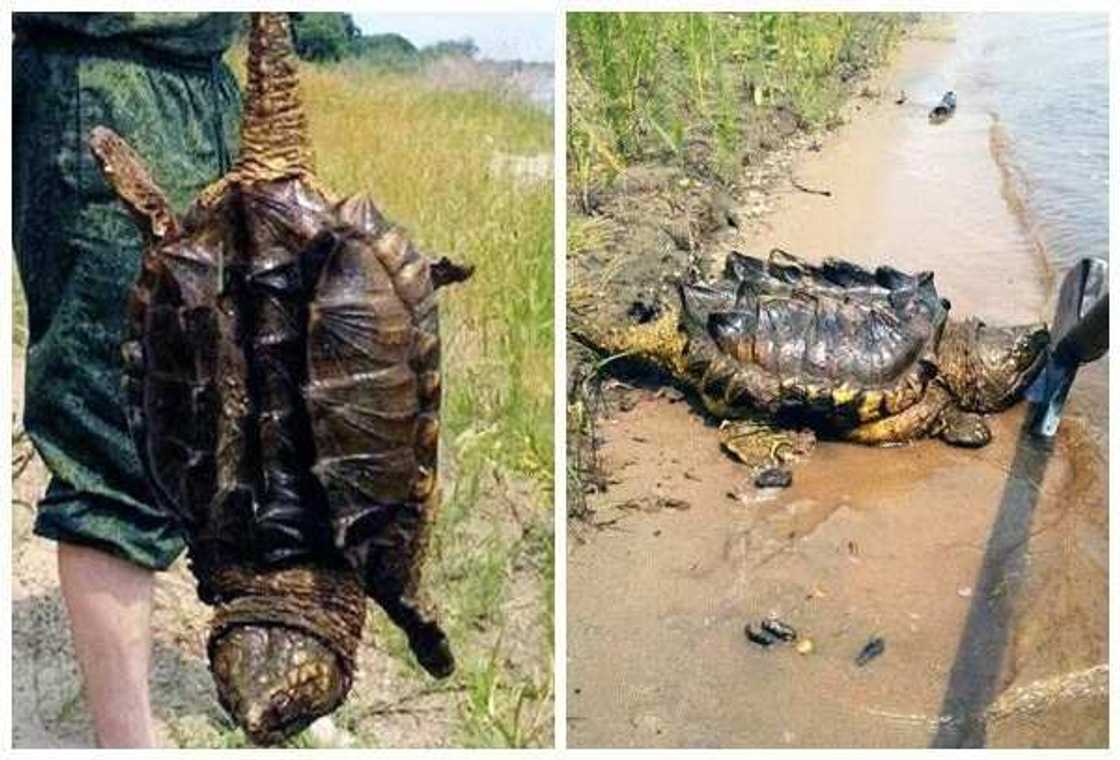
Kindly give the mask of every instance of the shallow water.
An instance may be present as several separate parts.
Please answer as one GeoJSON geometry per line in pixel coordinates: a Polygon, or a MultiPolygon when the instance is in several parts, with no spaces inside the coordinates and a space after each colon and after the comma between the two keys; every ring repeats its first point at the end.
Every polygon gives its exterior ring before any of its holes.
{"type": "Polygon", "coordinates": [[[956,54],[938,75],[945,89],[956,89],[968,111],[988,112],[996,116],[1006,134],[994,157],[1014,175],[1026,223],[1044,242],[1047,255],[1060,272],[1081,256],[1108,257],[1108,20],[1105,14],[975,14],[956,18],[956,54]]]}

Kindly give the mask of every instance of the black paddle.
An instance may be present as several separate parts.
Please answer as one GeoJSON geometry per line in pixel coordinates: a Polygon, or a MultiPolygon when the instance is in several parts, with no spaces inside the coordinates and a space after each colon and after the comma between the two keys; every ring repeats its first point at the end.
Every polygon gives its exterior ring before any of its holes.
{"type": "Polygon", "coordinates": [[[1100,358],[1108,350],[1108,263],[1101,258],[1082,258],[1067,274],[1062,283],[1051,333],[1051,348],[1046,366],[1027,392],[1027,398],[1034,404],[1030,427],[1033,436],[1052,438],[1057,430],[1068,393],[1080,366],[1100,358]]]}

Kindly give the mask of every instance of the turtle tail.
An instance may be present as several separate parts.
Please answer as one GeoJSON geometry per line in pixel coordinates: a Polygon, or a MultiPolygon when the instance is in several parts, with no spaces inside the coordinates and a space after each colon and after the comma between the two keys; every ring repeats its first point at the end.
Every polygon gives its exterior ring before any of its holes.
{"type": "Polygon", "coordinates": [[[568,318],[568,331],[575,340],[604,357],[604,363],[611,360],[624,358],[655,367],[677,377],[687,377],[685,349],[688,341],[680,330],[680,311],[675,307],[665,306],[660,314],[647,321],[618,324],[606,321],[599,316],[570,312],[568,318]]]}
{"type": "Polygon", "coordinates": [[[252,13],[249,43],[248,80],[241,132],[241,152],[235,170],[243,181],[265,181],[313,174],[314,159],[309,140],[307,121],[300,96],[297,66],[287,13],[252,13]]]}

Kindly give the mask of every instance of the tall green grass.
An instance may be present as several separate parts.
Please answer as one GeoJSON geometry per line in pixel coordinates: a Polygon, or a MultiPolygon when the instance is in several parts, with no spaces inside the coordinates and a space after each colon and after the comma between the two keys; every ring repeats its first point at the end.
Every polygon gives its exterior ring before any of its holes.
{"type": "Polygon", "coordinates": [[[304,65],[302,78],[320,177],[339,193],[369,193],[389,217],[406,225],[422,249],[476,265],[474,278],[444,295],[442,312],[446,371],[444,425],[450,437],[483,437],[488,456],[532,475],[545,476],[551,471],[552,431],[553,196],[549,182],[521,185],[491,169],[495,153],[532,154],[551,151],[551,117],[533,106],[485,91],[440,91],[409,74],[394,74],[359,65],[332,67],[304,65]]]}
{"type": "Polygon", "coordinates": [[[568,151],[575,182],[588,182],[630,163],[649,158],[671,159],[682,155],[689,140],[708,142],[714,154],[713,168],[724,173],[734,171],[743,149],[743,135],[749,121],[775,106],[791,109],[803,124],[811,128],[829,123],[844,95],[840,76],[880,60],[897,37],[905,19],[900,14],[764,13],[573,13],[568,16],[569,122],[568,151]]]}

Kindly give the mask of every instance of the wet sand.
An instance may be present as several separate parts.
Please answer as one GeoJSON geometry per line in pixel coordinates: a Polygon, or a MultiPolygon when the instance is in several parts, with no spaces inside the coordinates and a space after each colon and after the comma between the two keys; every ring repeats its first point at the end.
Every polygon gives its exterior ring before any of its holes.
{"type": "MultiPolygon", "coordinates": [[[[920,746],[983,743],[989,746],[1103,746],[1107,744],[1107,434],[1107,414],[1092,417],[1084,410],[1107,407],[1107,375],[1099,371],[1074,389],[1073,408],[1049,451],[1020,438],[1024,406],[990,420],[996,440],[981,451],[956,450],[934,440],[885,450],[824,442],[796,469],[792,487],[777,493],[755,491],[742,468],[720,453],[715,428],[693,407],[641,388],[630,391],[632,407],[601,424],[603,460],[611,485],[591,501],[600,530],[573,529],[568,558],[568,741],[570,746],[920,746]],[[803,656],[786,645],[765,650],[747,643],[742,627],[774,614],[814,642],[814,652],[803,656]],[[885,638],[885,653],[861,668],[852,660],[873,635],[885,638]],[[682,500],[684,509],[657,509],[658,497],[682,500]]],[[[953,55],[950,40],[916,38],[906,43],[896,64],[877,78],[885,97],[863,102],[853,121],[799,156],[791,170],[799,185],[831,191],[828,198],[786,187],[765,223],[729,243],[756,255],[776,246],[816,259],[834,254],[870,264],[933,270],[955,316],[976,314],[994,323],[1048,320],[1053,277],[1008,196],[991,144],[1000,134],[991,114],[968,111],[966,99],[946,125],[929,126],[925,115],[943,92],[939,78],[953,55]],[[899,89],[908,92],[907,104],[893,104],[899,89]]]]}

